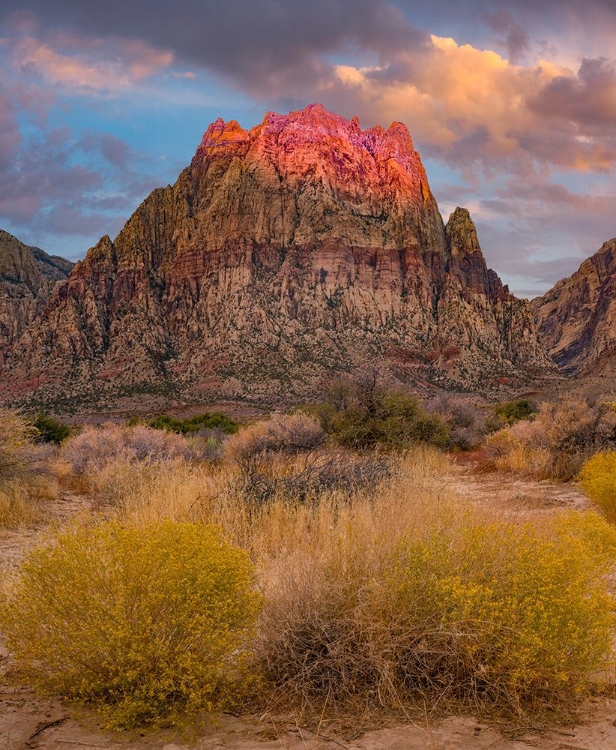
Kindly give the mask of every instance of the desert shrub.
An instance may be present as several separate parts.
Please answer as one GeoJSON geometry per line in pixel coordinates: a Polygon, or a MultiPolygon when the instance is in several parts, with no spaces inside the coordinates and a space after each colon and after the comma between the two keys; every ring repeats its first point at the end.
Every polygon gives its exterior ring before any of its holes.
{"type": "Polygon", "coordinates": [[[371,702],[387,708],[416,705],[515,716],[574,708],[582,695],[589,692],[591,676],[609,665],[614,627],[614,604],[604,577],[616,554],[616,534],[595,515],[575,514],[542,527],[485,519],[467,512],[463,518],[434,517],[416,528],[405,527],[401,538],[377,536],[379,544],[356,530],[350,538],[334,541],[332,553],[323,557],[289,556],[277,570],[277,579],[267,593],[259,651],[264,674],[281,699],[299,701],[303,706],[331,704],[350,707],[371,702]]]}
{"type": "Polygon", "coordinates": [[[13,527],[32,524],[40,518],[40,501],[54,498],[57,494],[57,484],[50,469],[48,460],[50,451],[47,446],[35,445],[36,431],[31,422],[18,411],[0,408],[0,496],[0,527],[13,527]]]}
{"type": "Polygon", "coordinates": [[[447,693],[457,700],[501,706],[519,714],[534,704],[548,705],[559,696],[575,700],[577,690],[595,670],[607,667],[614,625],[613,602],[600,575],[608,568],[589,555],[583,541],[557,527],[547,538],[528,523],[518,526],[503,522],[460,529],[455,536],[439,531],[422,540],[407,539],[393,551],[385,573],[393,597],[394,633],[398,651],[394,658],[398,680],[410,691],[447,693]]]}
{"type": "Polygon", "coordinates": [[[0,409],[0,480],[9,478],[21,472],[26,462],[26,454],[36,433],[32,425],[19,411],[7,409],[0,409]]]}
{"type": "Polygon", "coordinates": [[[227,447],[227,453],[234,460],[243,466],[247,466],[260,459],[266,454],[279,453],[287,455],[295,455],[316,449],[325,442],[326,435],[316,419],[301,412],[288,415],[275,414],[269,419],[257,423],[241,430],[229,440],[227,447]]]}
{"type": "Polygon", "coordinates": [[[35,442],[44,443],[50,443],[59,445],[70,436],[70,430],[68,426],[50,417],[43,414],[38,414],[32,421],[32,426],[35,431],[34,438],[35,442]]]}
{"type": "Polygon", "coordinates": [[[531,419],[519,421],[489,436],[486,441],[486,450],[497,468],[513,470],[541,479],[555,479],[567,481],[575,477],[586,459],[599,450],[616,444],[615,415],[606,405],[591,406],[584,400],[568,397],[557,401],[541,403],[537,412],[531,419]]]}
{"type": "Polygon", "coordinates": [[[148,724],[176,723],[184,713],[228,707],[234,681],[239,679],[260,602],[253,588],[253,570],[246,553],[228,544],[213,527],[167,522],[138,527],[109,522],[97,526],[73,525],[50,543],[32,552],[23,564],[11,598],[1,618],[7,641],[21,674],[41,692],[94,705],[102,711],[109,726],[131,727],[148,724]]]}
{"type": "Polygon", "coordinates": [[[343,492],[347,494],[373,490],[391,473],[391,462],[384,457],[370,452],[360,455],[343,450],[324,447],[327,436],[316,418],[301,411],[288,415],[277,415],[243,429],[230,439],[227,446],[227,454],[239,469],[238,474],[230,478],[229,490],[259,504],[278,497],[291,501],[307,501],[327,492],[343,492]]]}
{"type": "Polygon", "coordinates": [[[421,405],[428,413],[437,417],[442,421],[449,434],[446,447],[456,450],[468,451],[478,447],[482,442],[489,430],[485,415],[482,410],[467,399],[450,394],[440,394],[421,405]]]}
{"type": "Polygon", "coordinates": [[[499,421],[507,425],[511,425],[519,421],[527,419],[536,412],[536,407],[529,399],[521,399],[519,400],[506,402],[496,405],[493,410],[493,413],[496,418],[496,425],[499,421]]]}
{"type": "Polygon", "coordinates": [[[292,459],[279,454],[263,458],[258,462],[253,462],[247,469],[243,469],[230,484],[230,490],[250,500],[259,503],[269,502],[276,498],[288,501],[304,502],[314,500],[326,493],[341,493],[350,497],[359,492],[374,492],[382,482],[391,476],[393,469],[391,461],[381,455],[371,452],[359,454],[342,450],[320,449],[292,459]]]}
{"type": "Polygon", "coordinates": [[[582,467],[579,476],[580,481],[583,488],[589,497],[600,509],[610,523],[616,524],[616,452],[611,451],[596,454],[585,462],[582,467]]]}
{"type": "Polygon", "coordinates": [[[375,386],[363,389],[356,385],[354,390],[350,391],[344,401],[330,401],[320,405],[305,407],[306,411],[319,419],[323,428],[339,445],[357,450],[379,448],[390,450],[402,450],[420,442],[445,448],[450,444],[450,431],[439,415],[427,413],[419,407],[418,399],[402,394],[390,393],[375,386]]]}
{"type": "Polygon", "coordinates": [[[180,460],[190,461],[211,460],[218,456],[217,446],[202,440],[192,440],[170,432],[158,430],[142,425],[130,427],[109,423],[99,427],[87,426],[78,434],[68,439],[62,447],[60,456],[69,466],[74,475],[92,475],[113,463],[118,462],[131,464],[142,463],[156,463],[180,460]]]}
{"type": "Polygon", "coordinates": [[[221,413],[215,412],[213,413],[207,413],[183,419],[180,419],[165,415],[161,415],[148,421],[147,425],[156,429],[162,429],[182,434],[200,433],[210,431],[218,431],[224,434],[230,435],[236,433],[240,424],[221,413]]]}

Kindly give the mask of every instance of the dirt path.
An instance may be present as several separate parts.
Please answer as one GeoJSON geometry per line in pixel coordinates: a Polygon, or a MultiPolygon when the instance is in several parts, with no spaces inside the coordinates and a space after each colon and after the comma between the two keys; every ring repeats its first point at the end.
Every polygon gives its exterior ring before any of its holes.
{"type": "Polygon", "coordinates": [[[616,746],[616,701],[597,701],[587,706],[587,721],[583,726],[561,727],[542,733],[532,730],[514,740],[506,739],[496,730],[471,718],[451,717],[432,727],[410,724],[367,732],[354,739],[346,739],[322,727],[319,737],[314,731],[287,721],[265,717],[261,720],[223,716],[218,727],[208,729],[194,742],[169,734],[146,734],[142,736],[121,732],[109,733],[98,731],[87,717],[78,723],[68,710],[57,703],[39,700],[27,691],[0,695],[0,747],[4,750],[74,750],[81,748],[103,748],[107,750],[210,750],[217,748],[236,750],[336,750],[342,748],[354,750],[527,750],[534,747],[543,750],[613,750],[616,746]]]}
{"type": "Polygon", "coordinates": [[[443,478],[444,484],[457,494],[476,503],[497,509],[505,515],[530,514],[536,515],[549,514],[559,509],[582,510],[592,507],[590,501],[575,483],[559,483],[547,480],[539,481],[496,472],[478,473],[473,465],[457,464],[453,463],[451,472],[443,478]]]}
{"type": "MultiPolygon", "coordinates": [[[[204,730],[196,741],[188,742],[185,738],[163,733],[138,735],[120,732],[108,733],[99,729],[93,716],[75,711],[55,701],[40,699],[27,688],[5,685],[1,677],[7,666],[7,653],[0,650],[0,750],[72,750],[100,748],[107,750],[175,750],[227,748],[231,750],[336,750],[341,747],[350,750],[526,750],[533,747],[542,750],[616,750],[616,700],[595,700],[583,706],[584,722],[583,726],[560,726],[544,733],[531,729],[515,739],[508,739],[491,727],[467,717],[451,717],[432,726],[409,723],[404,725],[370,731],[349,740],[322,726],[319,734],[290,720],[266,716],[258,718],[223,716],[218,726],[204,730]]],[[[561,485],[550,482],[536,482],[495,474],[476,474],[467,466],[454,466],[449,474],[442,478],[443,484],[462,496],[489,507],[497,506],[504,514],[550,513],[559,508],[588,508],[588,501],[574,485],[561,485]]],[[[45,528],[0,532],[0,570],[4,574],[15,569],[23,555],[40,541],[45,528]]],[[[94,509],[93,502],[86,497],[69,493],[48,505],[48,515],[54,521],[61,523],[80,512],[94,509]]]]}
{"type": "Polygon", "coordinates": [[[15,570],[23,556],[36,546],[47,532],[50,525],[55,524],[61,524],[83,512],[91,512],[94,508],[94,500],[86,496],[69,492],[64,492],[57,499],[45,501],[44,507],[45,523],[31,528],[10,530],[4,529],[0,530],[0,575],[5,575],[9,572],[15,570]]]}

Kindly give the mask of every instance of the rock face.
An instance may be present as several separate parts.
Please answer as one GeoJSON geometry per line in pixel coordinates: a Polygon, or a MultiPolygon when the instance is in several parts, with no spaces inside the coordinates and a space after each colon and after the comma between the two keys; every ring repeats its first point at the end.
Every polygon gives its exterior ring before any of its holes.
{"type": "Polygon", "coordinates": [[[596,254],[586,260],[573,275],[560,281],[545,295],[532,301],[532,306],[543,341],[554,360],[566,374],[580,372],[601,364],[616,354],[616,238],[604,244],[596,254]]]}
{"type": "Polygon", "coordinates": [[[0,230],[0,362],[4,361],[12,344],[18,339],[23,332],[46,308],[56,283],[67,279],[74,264],[55,256],[50,256],[38,248],[27,246],[5,231],[0,230]]]}
{"type": "Polygon", "coordinates": [[[101,392],[176,392],[186,399],[237,398],[256,400],[290,399],[314,394],[328,375],[376,364],[400,383],[424,379],[460,388],[550,370],[553,366],[539,342],[528,303],[516,299],[485,264],[468,211],[456,209],[445,228],[408,130],[400,123],[363,130],[356,119],[349,121],[313,105],[286,116],[268,113],[261,124],[248,131],[233,122],[216,121],[207,130],[192,161],[173,186],[155,190],[137,210],[114,241],[104,236],[56,291],[44,317],[24,332],[0,375],[5,399],[24,389],[49,398],[67,392],[87,399],[101,392]]]}

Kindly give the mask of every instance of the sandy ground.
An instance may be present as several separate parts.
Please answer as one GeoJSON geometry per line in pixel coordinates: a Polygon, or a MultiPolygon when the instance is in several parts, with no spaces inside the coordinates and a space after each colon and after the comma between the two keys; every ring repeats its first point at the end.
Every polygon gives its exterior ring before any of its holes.
{"type": "MultiPolygon", "coordinates": [[[[106,732],[99,729],[93,716],[78,712],[57,702],[38,698],[29,689],[5,684],[1,677],[8,662],[6,652],[0,651],[0,750],[77,750],[81,748],[103,748],[110,750],[201,750],[217,748],[275,750],[335,750],[341,748],[353,750],[520,750],[533,747],[543,750],[616,750],[616,700],[597,699],[580,707],[584,722],[578,726],[558,726],[545,732],[535,727],[523,727],[515,738],[504,737],[496,728],[467,717],[453,716],[432,725],[411,723],[365,732],[353,738],[330,731],[325,723],[320,728],[299,726],[287,717],[242,717],[222,716],[217,726],[201,731],[197,739],[188,740],[169,734],[106,732]]],[[[526,480],[495,474],[476,474],[467,466],[454,466],[451,473],[441,478],[444,486],[478,503],[500,508],[506,514],[553,512],[557,508],[585,508],[589,503],[576,486],[526,480]]],[[[4,574],[14,569],[23,555],[37,543],[45,532],[41,530],[0,532],[0,571],[4,574]]],[[[67,494],[49,506],[49,517],[60,523],[81,511],[93,508],[88,497],[67,494]]]]}

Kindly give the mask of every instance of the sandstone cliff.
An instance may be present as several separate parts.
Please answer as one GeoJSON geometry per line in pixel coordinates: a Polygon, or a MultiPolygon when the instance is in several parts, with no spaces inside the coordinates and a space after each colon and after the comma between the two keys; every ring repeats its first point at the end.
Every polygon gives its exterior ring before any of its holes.
{"type": "Polygon", "coordinates": [[[23,332],[46,308],[56,283],[67,279],[74,264],[61,258],[48,255],[38,248],[27,246],[5,231],[0,230],[0,361],[4,360],[12,343],[16,341],[23,332]]]}
{"type": "Polygon", "coordinates": [[[313,395],[328,375],[376,364],[399,382],[429,381],[455,387],[490,386],[503,378],[548,372],[553,366],[538,340],[528,304],[514,298],[486,265],[468,212],[457,208],[445,229],[419,156],[406,129],[401,123],[367,129],[314,105],[285,116],[268,113],[261,124],[247,131],[234,122],[217,121],[208,128],[191,163],[175,184],[152,192],[113,241],[104,236],[56,292],[43,318],[24,332],[0,376],[6,399],[25,389],[47,398],[68,392],[87,399],[101,392],[174,392],[193,400],[223,397],[257,400],[291,399],[313,395]]]}
{"type": "Polygon", "coordinates": [[[542,339],[556,363],[566,374],[587,370],[616,354],[616,238],[604,244],[596,254],[584,261],[574,275],[560,281],[545,295],[531,302],[542,339]]]}

